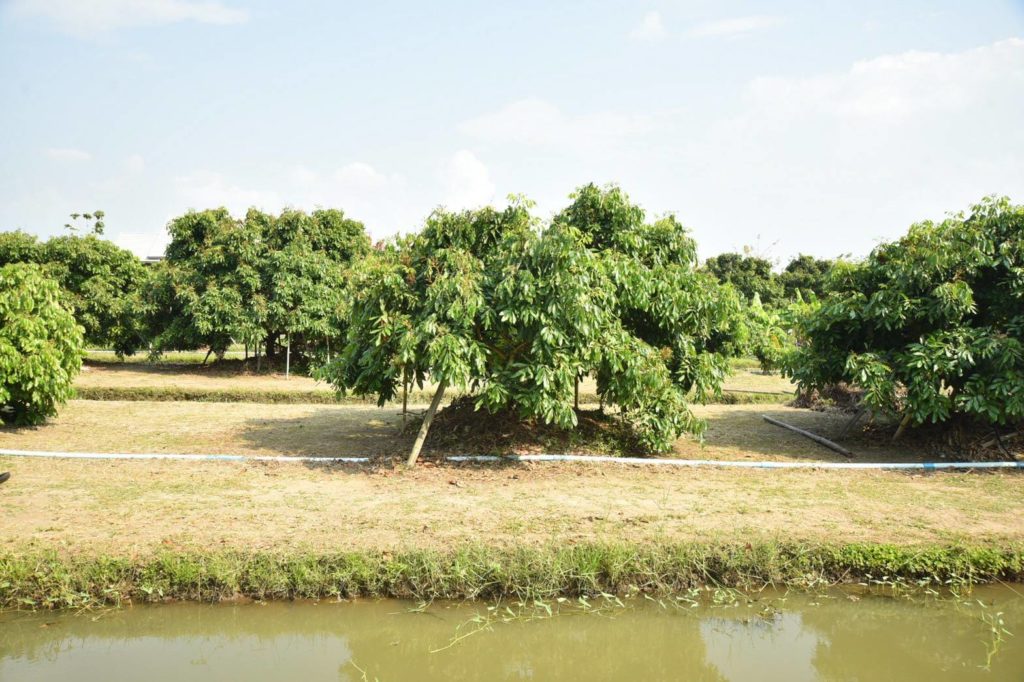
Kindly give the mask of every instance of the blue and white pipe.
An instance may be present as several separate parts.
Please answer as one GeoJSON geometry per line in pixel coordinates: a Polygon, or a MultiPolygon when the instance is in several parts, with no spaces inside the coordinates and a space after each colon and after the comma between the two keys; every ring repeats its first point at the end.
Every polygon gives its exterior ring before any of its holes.
{"type": "MultiPolygon", "coordinates": [[[[871,470],[917,470],[1024,469],[1024,461],[948,462],[810,462],[778,461],[737,461],[694,459],[669,459],[558,454],[500,456],[488,455],[458,455],[444,458],[446,462],[463,463],[497,463],[565,462],[597,464],[757,469],[848,469],[871,470]]],[[[73,459],[116,460],[167,460],[257,462],[306,462],[352,464],[366,464],[372,460],[368,457],[265,456],[253,455],[153,453],[136,454],[38,451],[0,449],[0,456],[73,459]]]]}

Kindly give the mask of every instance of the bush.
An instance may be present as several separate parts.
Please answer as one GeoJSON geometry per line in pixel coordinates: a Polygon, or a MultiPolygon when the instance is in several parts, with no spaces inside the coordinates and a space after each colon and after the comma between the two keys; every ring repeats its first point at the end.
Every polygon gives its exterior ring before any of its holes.
{"type": "Polygon", "coordinates": [[[5,422],[20,424],[35,424],[56,413],[57,405],[67,400],[72,394],[72,381],[81,368],[83,331],[76,323],[71,313],[61,306],[59,285],[44,276],[38,266],[27,264],[12,264],[0,268],[0,414],[5,422]]]}
{"type": "Polygon", "coordinates": [[[862,264],[837,263],[832,271],[826,297],[798,319],[797,334],[802,346],[785,360],[787,371],[805,392],[844,382],[864,388],[863,405],[875,411],[903,415],[903,424],[940,423],[959,418],[995,425],[1010,424],[1024,420],[1024,284],[1024,207],[1011,205],[1008,199],[988,198],[970,210],[937,224],[926,222],[913,225],[904,239],[877,247],[862,264]]]}

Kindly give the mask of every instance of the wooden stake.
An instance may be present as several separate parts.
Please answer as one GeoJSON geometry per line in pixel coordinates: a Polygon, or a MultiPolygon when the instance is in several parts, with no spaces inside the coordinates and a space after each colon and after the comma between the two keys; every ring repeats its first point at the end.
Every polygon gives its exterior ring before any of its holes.
{"type": "Polygon", "coordinates": [[[830,440],[794,426],[785,423],[774,419],[766,415],[762,415],[763,419],[769,423],[790,430],[814,441],[847,457],[852,458],[853,454],[848,450],[830,440]]]}
{"type": "Polygon", "coordinates": [[[407,460],[407,465],[411,466],[415,464],[427,436],[429,428],[446,388],[446,380],[442,380],[438,385],[436,392],[424,416],[420,429],[409,456],[407,460]]]}

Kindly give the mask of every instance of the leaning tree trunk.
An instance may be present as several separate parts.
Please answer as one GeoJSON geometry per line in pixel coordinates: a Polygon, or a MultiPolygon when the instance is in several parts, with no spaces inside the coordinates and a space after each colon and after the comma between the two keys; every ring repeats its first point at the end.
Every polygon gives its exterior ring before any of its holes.
{"type": "Polygon", "coordinates": [[[427,436],[429,428],[446,388],[447,380],[441,380],[425,415],[416,439],[407,461],[407,465],[411,466],[415,464],[427,436]]]}

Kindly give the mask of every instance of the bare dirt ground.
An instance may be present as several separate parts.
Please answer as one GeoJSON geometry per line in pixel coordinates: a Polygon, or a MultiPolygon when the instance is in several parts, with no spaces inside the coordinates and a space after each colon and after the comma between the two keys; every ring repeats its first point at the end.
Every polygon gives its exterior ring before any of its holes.
{"type": "Polygon", "coordinates": [[[12,478],[0,488],[0,550],[52,549],[79,554],[132,556],[162,549],[316,550],[446,548],[461,544],[512,546],[581,542],[749,541],[778,539],[797,542],[990,543],[1023,542],[1024,477],[1013,474],[948,473],[913,476],[896,472],[653,470],[624,465],[419,466],[411,470],[393,466],[371,467],[217,462],[91,461],[0,458],[0,470],[11,470],[12,478]]]}

